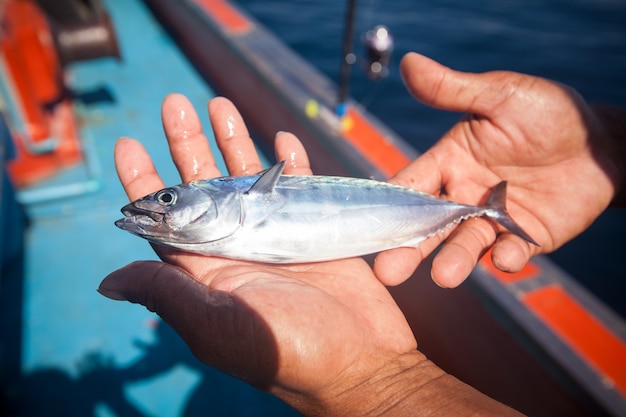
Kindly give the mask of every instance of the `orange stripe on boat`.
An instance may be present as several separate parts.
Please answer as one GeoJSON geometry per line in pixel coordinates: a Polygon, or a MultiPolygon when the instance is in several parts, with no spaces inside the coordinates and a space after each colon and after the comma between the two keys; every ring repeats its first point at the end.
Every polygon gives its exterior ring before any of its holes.
{"type": "Polygon", "coordinates": [[[30,154],[23,144],[23,140],[16,135],[14,141],[16,148],[16,158],[8,162],[7,167],[13,183],[19,187],[31,185],[52,176],[61,170],[78,164],[83,158],[79,133],[73,106],[70,100],[64,100],[55,106],[50,115],[51,134],[58,139],[58,144],[52,151],[36,155],[30,154]]]}
{"type": "Polygon", "coordinates": [[[527,262],[520,271],[513,273],[505,272],[498,269],[493,263],[491,257],[491,250],[489,250],[482,258],[480,262],[482,266],[483,266],[499,281],[504,284],[511,284],[533,278],[539,275],[540,271],[540,267],[531,262],[527,262]]]}
{"type": "Polygon", "coordinates": [[[522,300],[552,331],[564,340],[576,352],[603,376],[606,383],[616,387],[622,395],[626,395],[626,344],[609,330],[574,299],[560,286],[551,285],[526,294],[522,300]]]}
{"type": "Polygon", "coordinates": [[[392,143],[355,108],[350,107],[343,121],[344,128],[343,133],[344,138],[382,172],[388,177],[392,176],[411,162],[407,156],[392,143]]]}
{"type": "Polygon", "coordinates": [[[195,3],[201,7],[210,15],[231,32],[240,34],[249,31],[253,26],[251,22],[236,9],[226,1],[222,0],[195,0],[195,3]]]}
{"type": "Polygon", "coordinates": [[[45,15],[41,12],[34,2],[28,1],[4,1],[2,7],[1,19],[2,33],[0,37],[0,53],[7,69],[8,81],[16,94],[15,101],[25,125],[20,127],[26,134],[31,142],[35,144],[46,141],[50,135],[50,128],[47,115],[43,109],[44,105],[59,99],[62,93],[61,82],[61,69],[54,47],[45,15]]]}

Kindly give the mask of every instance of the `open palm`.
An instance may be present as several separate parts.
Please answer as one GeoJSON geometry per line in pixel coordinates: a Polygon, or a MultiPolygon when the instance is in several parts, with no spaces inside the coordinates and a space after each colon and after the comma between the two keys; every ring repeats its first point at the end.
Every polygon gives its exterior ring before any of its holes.
{"type": "MultiPolygon", "coordinates": [[[[545,79],[512,72],[499,71],[477,74],[454,71],[418,54],[409,54],[403,60],[401,69],[407,87],[417,99],[433,107],[467,113],[434,146],[396,176],[392,181],[424,192],[435,193],[441,191],[446,198],[468,204],[480,204],[494,185],[504,180],[508,181],[507,207],[512,216],[541,246],[534,246],[509,233],[503,233],[496,239],[497,228],[485,219],[473,219],[460,226],[434,259],[432,273],[435,282],[451,288],[464,280],[487,249],[496,241],[492,255],[495,265],[506,271],[519,271],[533,254],[551,252],[584,230],[608,205],[614,192],[614,170],[608,162],[604,131],[592,110],[573,89],[545,79]]],[[[442,241],[440,237],[424,243],[419,249],[402,249],[385,252],[377,257],[375,270],[382,282],[395,285],[407,278],[423,258],[442,241]]]]}
{"type": "MultiPolygon", "coordinates": [[[[358,383],[358,377],[368,378],[372,370],[401,355],[417,355],[415,339],[404,317],[383,285],[377,280],[369,266],[361,259],[302,265],[273,266],[188,254],[161,247],[154,248],[165,262],[136,262],[113,273],[103,281],[99,290],[110,297],[138,302],[159,313],[185,340],[199,359],[237,377],[287,398],[295,394],[322,396],[343,388],[332,386],[346,380],[358,383]]],[[[184,182],[220,176],[197,117],[189,102],[181,95],[171,95],[164,101],[162,118],[172,157],[184,182]]],[[[248,175],[262,170],[260,161],[240,115],[229,101],[219,98],[210,102],[209,111],[216,139],[231,175],[248,175]]],[[[116,146],[115,159],[119,177],[130,199],[136,199],[164,187],[148,155],[139,143],[131,139],[121,139],[116,146]]],[[[291,134],[283,133],[277,136],[276,152],[279,158],[287,160],[285,172],[292,174],[310,174],[307,157],[300,143],[291,134]]]]}

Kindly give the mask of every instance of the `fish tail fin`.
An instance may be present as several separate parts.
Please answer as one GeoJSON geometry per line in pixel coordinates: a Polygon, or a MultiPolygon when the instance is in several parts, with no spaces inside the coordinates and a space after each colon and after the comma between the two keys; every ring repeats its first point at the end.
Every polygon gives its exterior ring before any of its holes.
{"type": "Polygon", "coordinates": [[[495,221],[504,227],[512,233],[532,244],[537,246],[541,246],[517,224],[511,217],[506,209],[506,193],[507,183],[506,181],[502,181],[494,187],[485,204],[485,208],[489,210],[487,216],[495,221]]]}

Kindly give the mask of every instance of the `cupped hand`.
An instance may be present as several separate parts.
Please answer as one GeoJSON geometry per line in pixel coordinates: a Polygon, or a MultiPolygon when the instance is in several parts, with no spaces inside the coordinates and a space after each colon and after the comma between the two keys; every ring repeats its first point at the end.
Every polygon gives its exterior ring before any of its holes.
{"type": "MultiPolygon", "coordinates": [[[[435,282],[444,287],[455,287],[466,278],[484,253],[493,245],[492,258],[494,264],[503,271],[519,271],[532,255],[551,252],[580,233],[607,207],[615,191],[614,168],[611,164],[604,128],[592,110],[574,89],[545,79],[512,72],[498,71],[477,74],[454,71],[418,54],[412,53],[405,56],[401,64],[403,78],[412,95],[423,103],[441,109],[467,113],[436,144],[393,178],[392,182],[430,193],[439,193],[452,201],[470,204],[482,203],[491,188],[501,181],[508,180],[507,207],[512,217],[541,246],[534,246],[482,219],[470,219],[454,230],[434,259],[431,273],[435,282]]],[[[376,260],[374,269],[381,282],[390,285],[398,284],[411,275],[417,266],[446,236],[442,235],[428,240],[418,248],[403,248],[380,253],[376,260]]]]}
{"type": "MultiPolygon", "coordinates": [[[[416,341],[403,315],[385,288],[376,278],[367,264],[360,259],[302,265],[272,266],[184,253],[161,247],[154,247],[164,262],[136,262],[112,273],[102,283],[99,290],[109,297],[143,304],[155,311],[179,333],[199,359],[225,372],[275,393],[303,411],[302,398],[315,399],[315,408],[320,409],[320,399],[336,398],[343,390],[359,383],[359,378],[370,379],[375,371],[399,356],[414,356],[417,362],[424,358],[415,351],[416,341]]],[[[184,182],[221,176],[195,111],[183,96],[171,95],[163,102],[162,119],[172,158],[184,182]]],[[[229,100],[218,97],[209,103],[209,112],[216,140],[231,175],[255,174],[263,168],[241,117],[229,100]]],[[[117,144],[114,155],[119,178],[131,201],[165,187],[149,157],[139,142],[124,137],[117,144]]],[[[310,174],[309,163],[301,144],[293,135],[282,133],[276,137],[276,156],[287,161],[285,172],[289,174],[310,174]]]]}

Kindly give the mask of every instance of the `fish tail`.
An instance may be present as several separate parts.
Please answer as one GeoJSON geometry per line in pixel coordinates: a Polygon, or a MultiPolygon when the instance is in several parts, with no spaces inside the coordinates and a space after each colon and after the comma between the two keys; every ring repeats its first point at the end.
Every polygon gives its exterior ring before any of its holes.
{"type": "Polygon", "coordinates": [[[487,216],[495,221],[504,227],[512,233],[532,244],[537,246],[541,246],[517,224],[511,217],[506,209],[506,193],[507,183],[506,181],[502,181],[494,187],[485,204],[485,208],[488,209],[487,216]]]}

